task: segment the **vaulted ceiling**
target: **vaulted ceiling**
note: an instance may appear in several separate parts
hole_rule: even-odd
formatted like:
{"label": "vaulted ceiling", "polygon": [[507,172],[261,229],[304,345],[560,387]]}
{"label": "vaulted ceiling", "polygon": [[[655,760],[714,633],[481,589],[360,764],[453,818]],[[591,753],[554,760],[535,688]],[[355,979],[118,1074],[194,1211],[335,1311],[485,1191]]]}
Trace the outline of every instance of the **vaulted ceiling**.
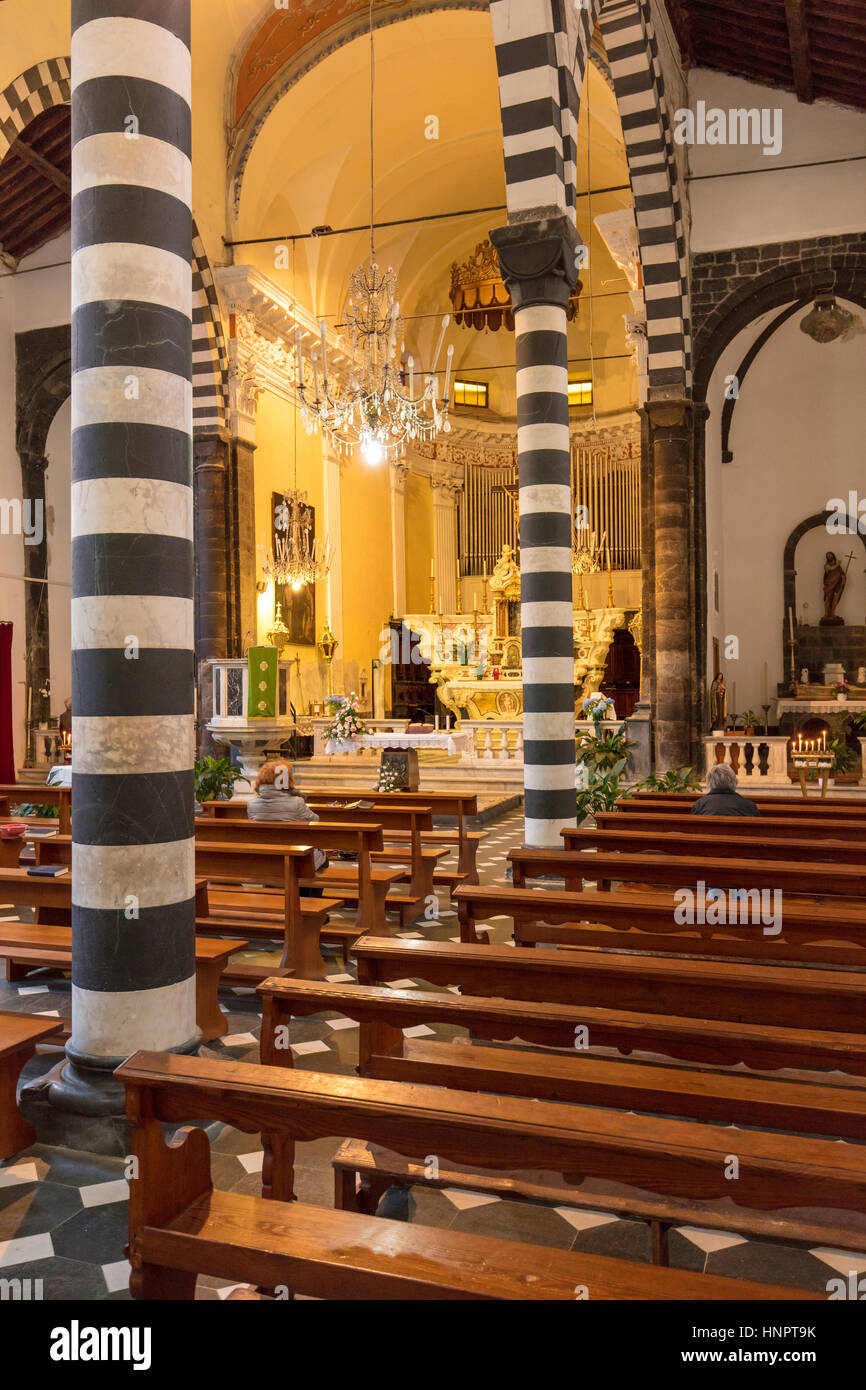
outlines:
{"label": "vaulted ceiling", "polygon": [[684,60],[691,66],[703,66],[795,92],[801,102],[826,100],[866,110],[866,7],[861,0],[665,0]]}

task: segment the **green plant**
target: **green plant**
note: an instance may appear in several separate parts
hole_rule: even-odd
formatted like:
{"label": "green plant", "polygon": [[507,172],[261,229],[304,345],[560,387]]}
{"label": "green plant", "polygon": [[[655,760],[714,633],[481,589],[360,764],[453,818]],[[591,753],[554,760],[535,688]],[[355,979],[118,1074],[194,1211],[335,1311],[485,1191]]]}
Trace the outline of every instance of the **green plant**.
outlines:
{"label": "green plant", "polygon": [[[59,818],[59,806],[51,804],[33,803],[22,803],[16,807],[12,808],[11,814],[36,818]],[[57,785],[59,781],[56,771],[52,770],[46,780],[46,786]]]}
{"label": "green plant", "polygon": [[241,769],[232,764],[230,757],[227,755],[221,758],[209,756],[194,763],[195,798],[200,803],[213,800],[228,800],[232,798],[234,782],[245,775]]}
{"label": "green plant", "polygon": [[584,764],[591,770],[603,771],[611,769],[622,759],[627,762],[631,749],[637,745],[627,738],[624,727],[618,730],[603,731],[596,723],[596,733],[581,735],[576,754],[578,764]]}
{"label": "green plant", "polygon": [[622,778],[628,759],[622,757],[610,768],[604,771],[590,769],[586,763],[579,763],[577,770],[577,817],[579,825],[588,815],[593,815],[600,811],[612,811],[616,809],[616,802],[632,795],[631,790],[622,786]]}
{"label": "green plant", "polygon": [[843,775],[853,770],[858,762],[857,756],[847,743],[843,732],[834,736],[828,740],[828,748],[834,757],[834,773]]}
{"label": "green plant", "polygon": [[684,766],[677,769],[671,769],[661,774],[653,772],[644,781],[639,784],[638,790],[643,790],[663,792],[678,792],[696,789],[701,786],[700,778],[692,767]]}
{"label": "green plant", "polygon": [[851,714],[848,718],[848,724],[851,730],[856,730],[861,731],[866,730],[866,711],[861,711],[855,714]]}
{"label": "green plant", "polygon": [[760,723],[760,717],[753,709],[748,709],[740,715],[744,728],[756,728]]}

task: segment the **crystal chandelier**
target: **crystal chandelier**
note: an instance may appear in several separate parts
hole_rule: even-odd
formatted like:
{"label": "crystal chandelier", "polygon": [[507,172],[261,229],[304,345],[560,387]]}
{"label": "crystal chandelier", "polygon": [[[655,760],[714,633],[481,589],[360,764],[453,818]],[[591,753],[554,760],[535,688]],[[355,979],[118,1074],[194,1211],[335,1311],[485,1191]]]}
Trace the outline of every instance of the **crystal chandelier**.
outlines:
{"label": "crystal chandelier", "polygon": [[294,489],[283,494],[283,501],[276,507],[274,516],[275,536],[273,552],[265,544],[259,548],[265,551],[262,570],[265,579],[280,587],[286,586],[297,592],[306,585],[326,577],[332,561],[332,548],[330,543],[312,537],[313,514],[305,493]]}
{"label": "crystal chandelier", "polygon": [[309,379],[304,381],[300,328],[296,337],[296,388],[308,433],[322,429],[340,453],[359,447],[364,460],[372,465],[402,455],[410,441],[431,440],[441,431],[450,432],[448,416],[453,346],[448,347],[443,393],[440,399],[437,371],[449,315],[444,316],[430,371],[421,374],[417,395],[414,359],[410,355],[403,370],[397,351],[404,349],[395,271],[381,271],[376,261],[374,234],[374,156],[373,121],[374,69],[372,0],[369,22],[371,89],[370,112],[370,255],[350,278],[345,324],[351,344],[352,364],[347,388],[335,383],[328,373],[325,322],[321,320],[321,350],[311,352],[312,396]]}

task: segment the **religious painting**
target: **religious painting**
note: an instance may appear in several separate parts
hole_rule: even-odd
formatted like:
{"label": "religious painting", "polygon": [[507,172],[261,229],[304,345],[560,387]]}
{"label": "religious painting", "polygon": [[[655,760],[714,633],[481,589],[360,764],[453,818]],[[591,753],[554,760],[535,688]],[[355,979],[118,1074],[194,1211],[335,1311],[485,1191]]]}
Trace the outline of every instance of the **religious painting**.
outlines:
{"label": "religious painting", "polygon": [[[274,585],[275,613],[277,601],[281,606],[282,620],[289,632],[288,645],[315,645],[315,584],[310,582],[297,591],[286,585]],[[275,553],[278,530],[277,522],[284,502],[282,493],[272,492],[272,547]],[[315,508],[309,507],[311,527],[311,542],[315,536]]]}

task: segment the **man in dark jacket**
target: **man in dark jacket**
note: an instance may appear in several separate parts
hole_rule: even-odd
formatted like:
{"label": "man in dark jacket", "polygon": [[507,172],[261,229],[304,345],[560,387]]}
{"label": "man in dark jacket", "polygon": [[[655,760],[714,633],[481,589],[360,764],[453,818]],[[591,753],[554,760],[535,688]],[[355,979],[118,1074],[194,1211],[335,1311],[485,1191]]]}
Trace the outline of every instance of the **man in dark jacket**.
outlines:
{"label": "man in dark jacket", "polygon": [[716,764],[710,771],[707,778],[708,792],[693,804],[691,811],[692,815],[744,816],[755,817],[760,815],[759,809],[754,802],[740,795],[737,790],[737,776],[728,764]]}

